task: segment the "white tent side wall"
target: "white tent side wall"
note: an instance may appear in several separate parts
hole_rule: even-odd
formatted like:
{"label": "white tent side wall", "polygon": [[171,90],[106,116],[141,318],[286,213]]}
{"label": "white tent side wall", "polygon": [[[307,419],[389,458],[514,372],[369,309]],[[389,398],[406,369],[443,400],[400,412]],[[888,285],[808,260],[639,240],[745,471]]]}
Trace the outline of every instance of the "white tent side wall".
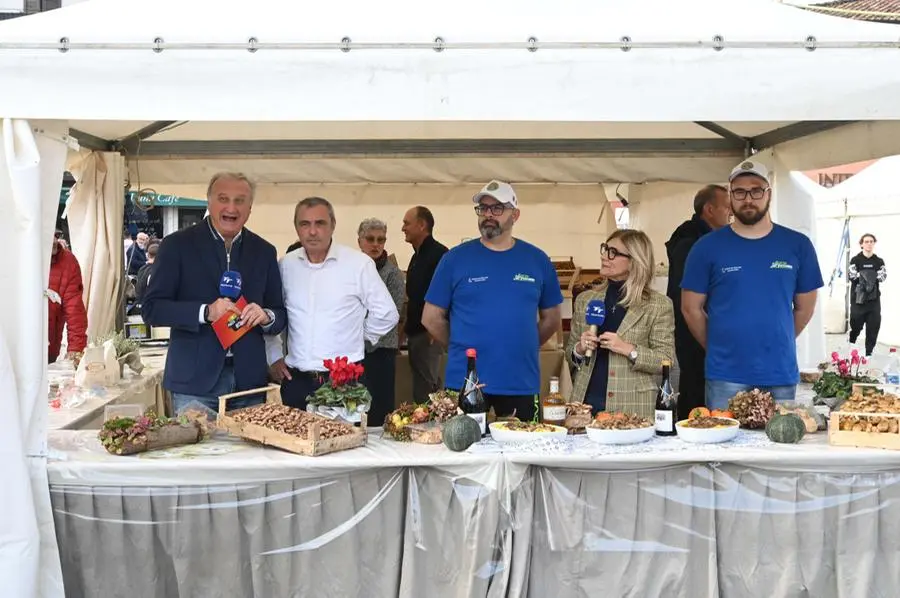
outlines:
{"label": "white tent side wall", "polygon": [[45,292],[49,275],[51,246],[67,148],[65,123],[55,122],[32,123],[5,119],[0,126],[0,208],[6,216],[0,220],[0,236],[5,242],[3,265],[0,269],[0,288],[4,289],[0,314],[0,388],[3,392],[5,411],[0,420],[0,460],[4,467],[4,489],[0,496],[0,574],[4,595],[28,597],[39,595],[62,596],[62,579],[50,502],[46,468],[47,372],[48,313]]}

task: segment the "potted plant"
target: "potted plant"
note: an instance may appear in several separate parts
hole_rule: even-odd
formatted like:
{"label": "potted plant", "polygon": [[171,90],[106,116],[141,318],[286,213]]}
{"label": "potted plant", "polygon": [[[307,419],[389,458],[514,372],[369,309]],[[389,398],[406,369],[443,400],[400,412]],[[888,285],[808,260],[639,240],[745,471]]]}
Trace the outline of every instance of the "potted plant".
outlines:
{"label": "potted plant", "polygon": [[816,394],[815,404],[825,404],[833,410],[851,394],[853,385],[859,383],[875,383],[879,381],[860,372],[860,366],[867,365],[867,359],[859,355],[858,351],[853,349],[849,358],[841,358],[840,354],[836,351],[831,354],[831,361],[820,364],[819,368],[822,372],[821,376],[813,386],[813,390]]}
{"label": "potted plant", "polygon": [[176,446],[201,442],[206,436],[208,432],[203,423],[197,418],[193,418],[185,414],[177,418],[160,417],[151,411],[139,417],[115,417],[105,422],[98,435],[102,444],[110,454],[127,455]]}
{"label": "potted plant", "polygon": [[322,362],[329,374],[329,379],[312,394],[307,399],[309,410],[327,417],[344,419],[344,421],[356,423],[361,421],[361,414],[369,410],[372,398],[368,390],[359,380],[365,371],[362,365],[348,362],[347,356],[340,356],[333,359],[327,359]]}
{"label": "potted plant", "polygon": [[95,339],[92,344],[97,346],[101,346],[107,341],[112,340],[116,351],[116,358],[119,364],[120,370],[120,376],[124,376],[124,368],[127,364],[131,370],[138,374],[140,374],[144,368],[139,353],[140,346],[139,342],[133,339],[126,338],[123,331],[111,332]]}

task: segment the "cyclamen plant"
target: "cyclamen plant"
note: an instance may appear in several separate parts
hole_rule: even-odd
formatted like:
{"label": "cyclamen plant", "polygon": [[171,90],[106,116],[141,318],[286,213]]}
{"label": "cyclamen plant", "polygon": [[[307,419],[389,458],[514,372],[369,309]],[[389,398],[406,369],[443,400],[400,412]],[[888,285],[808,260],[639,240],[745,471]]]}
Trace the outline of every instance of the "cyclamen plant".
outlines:
{"label": "cyclamen plant", "polygon": [[364,373],[364,366],[350,362],[346,356],[340,356],[333,359],[327,359],[322,362],[329,374],[328,382],[319,387],[307,400],[310,405],[329,407],[344,407],[348,412],[367,411],[371,402],[371,395],[365,386],[358,381]]}
{"label": "cyclamen plant", "polygon": [[855,349],[850,352],[849,358],[843,358],[836,351],[831,354],[831,362],[821,364],[822,375],[812,387],[817,397],[826,398],[834,397],[842,400],[851,395],[853,383],[874,383],[876,380],[864,374],[860,374],[860,366],[868,365],[868,360]]}

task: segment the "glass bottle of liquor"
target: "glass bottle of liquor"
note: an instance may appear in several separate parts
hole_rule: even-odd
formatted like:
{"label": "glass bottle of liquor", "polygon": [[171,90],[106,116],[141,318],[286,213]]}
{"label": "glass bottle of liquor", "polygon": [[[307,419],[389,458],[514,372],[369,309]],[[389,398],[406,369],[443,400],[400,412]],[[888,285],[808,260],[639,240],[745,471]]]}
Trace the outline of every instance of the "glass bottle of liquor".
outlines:
{"label": "glass bottle of liquor", "polygon": [[564,426],[567,413],[566,402],[559,390],[559,380],[557,376],[550,378],[550,390],[549,394],[545,396],[542,402],[541,418],[543,423],[553,425]]}
{"label": "glass bottle of liquor", "polygon": [[671,385],[670,378],[670,372],[671,362],[668,360],[663,360],[662,365],[662,382],[658,390],[655,409],[655,422],[656,434],[660,436],[672,436],[676,435],[675,423],[676,421],[676,408],[677,404],[676,397]]}
{"label": "glass bottle of liquor", "polygon": [[466,376],[459,397],[459,407],[464,413],[478,422],[481,428],[482,437],[487,434],[487,425],[486,421],[487,413],[487,406],[481,389],[479,383],[476,367],[476,351],[473,347],[466,350],[467,362]]}

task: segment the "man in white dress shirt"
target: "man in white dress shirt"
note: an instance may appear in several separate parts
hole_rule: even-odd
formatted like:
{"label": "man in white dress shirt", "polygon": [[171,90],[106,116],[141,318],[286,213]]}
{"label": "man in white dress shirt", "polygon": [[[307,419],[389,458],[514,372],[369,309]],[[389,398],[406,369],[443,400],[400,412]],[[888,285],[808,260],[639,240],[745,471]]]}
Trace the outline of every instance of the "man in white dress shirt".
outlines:
{"label": "man in white dress shirt", "polygon": [[287,356],[283,355],[283,342],[275,337],[268,344],[270,371],[273,378],[282,385],[282,398],[285,405],[306,409],[307,397],[326,381],[328,374],[323,361],[345,355],[350,362],[362,362],[365,355],[365,340],[374,344],[397,325],[399,316],[395,303],[378,273],[373,260],[359,251],[333,242],[332,238],[336,223],[333,206],[325,198],[309,197],[299,202],[295,209],[294,222],[302,247],[286,254],[280,263],[287,316]]}

